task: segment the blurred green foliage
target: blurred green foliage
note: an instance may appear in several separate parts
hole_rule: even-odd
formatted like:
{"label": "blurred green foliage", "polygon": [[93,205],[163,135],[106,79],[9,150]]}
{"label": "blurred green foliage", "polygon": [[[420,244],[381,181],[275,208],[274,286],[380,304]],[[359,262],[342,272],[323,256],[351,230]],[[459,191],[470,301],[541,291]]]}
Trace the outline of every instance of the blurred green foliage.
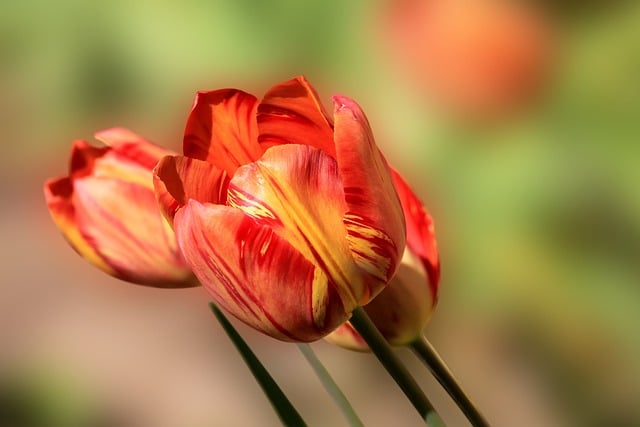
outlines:
{"label": "blurred green foliage", "polygon": [[100,409],[79,385],[70,380],[70,375],[61,372],[45,371],[36,369],[16,372],[0,381],[0,425],[5,427],[114,427],[119,424],[108,416],[104,408]]}

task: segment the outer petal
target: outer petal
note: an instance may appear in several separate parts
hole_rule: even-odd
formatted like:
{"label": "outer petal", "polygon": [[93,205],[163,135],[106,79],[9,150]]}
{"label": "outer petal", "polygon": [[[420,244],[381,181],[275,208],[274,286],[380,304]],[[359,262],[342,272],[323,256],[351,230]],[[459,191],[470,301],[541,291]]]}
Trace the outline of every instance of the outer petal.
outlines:
{"label": "outer petal", "polygon": [[104,178],[87,177],[74,182],[74,193],[75,223],[82,236],[109,267],[107,272],[130,282],[159,287],[181,287],[196,285],[190,282],[191,273],[178,250],[173,232],[158,210],[153,192],[148,188],[137,184]]}
{"label": "outer petal", "polygon": [[105,261],[81,232],[75,219],[75,208],[73,204],[73,183],[71,179],[67,177],[62,178],[47,180],[44,186],[45,199],[52,218],[74,250],[84,258],[100,269],[111,275],[115,275],[115,271]]}
{"label": "outer petal", "polygon": [[440,265],[433,221],[431,216],[420,200],[415,194],[411,188],[397,171],[392,170],[392,177],[400,199],[405,216],[407,231],[407,247],[421,260],[428,275],[428,285],[431,291],[434,305],[437,301],[440,276]]}
{"label": "outer petal", "polygon": [[[397,171],[392,168],[392,175],[403,209],[407,226],[407,245],[399,269],[387,287],[364,308],[383,335],[393,345],[405,345],[417,337],[428,322],[437,303],[440,268],[432,218],[413,191]],[[327,337],[328,341],[346,348],[362,351],[368,350],[368,346],[348,321]]]}
{"label": "outer petal", "polygon": [[299,252],[270,228],[259,224],[253,219],[237,209],[220,205],[204,204],[191,200],[176,215],[174,224],[181,249],[196,275],[217,302],[239,319],[262,332],[279,339],[289,341],[312,341],[321,338],[349,317],[332,285],[323,270],[312,264]]}
{"label": "outer petal", "polygon": [[[429,286],[429,280],[423,262],[407,248],[397,272],[387,287],[364,308],[379,330],[391,345],[397,346],[406,345],[419,336],[431,317],[436,302]],[[368,350],[368,346],[348,321],[331,334],[325,338],[330,342],[353,350],[364,351]]]}
{"label": "outer petal", "polygon": [[346,238],[347,230],[342,220],[346,207],[336,161],[321,150],[304,145],[289,144],[271,147],[259,161],[239,168],[229,186],[228,205],[239,208],[259,222],[272,228],[313,264],[321,268],[337,286],[336,290],[340,296],[346,309],[350,311],[360,302],[367,289],[363,287],[363,274],[354,261]]}
{"label": "outer petal", "polygon": [[224,170],[219,169],[207,162],[181,156],[167,156],[160,161],[154,170],[153,182],[157,200],[164,216],[172,223],[176,211],[187,203],[188,199],[194,199],[204,203],[225,204],[229,178]]}
{"label": "outer petal", "polygon": [[257,98],[252,95],[239,90],[231,89],[224,89],[208,92],[198,92],[187,123],[184,137],[183,150],[185,156],[207,161],[231,175],[241,165],[257,160],[264,151],[258,143],[258,132],[256,120]]}
{"label": "outer petal", "polygon": [[176,154],[171,151],[165,149],[147,140],[141,136],[125,128],[112,128],[98,132],[94,135],[96,139],[113,148],[112,153],[118,156],[122,162],[125,159],[136,163],[148,170],[152,169],[161,158],[167,155]]}
{"label": "outer petal", "polygon": [[376,146],[368,121],[358,105],[351,99],[341,96],[334,96],[335,145],[338,164],[344,187],[345,199],[348,207],[344,221],[348,231],[349,244],[355,259],[360,268],[368,273],[370,290],[360,301],[363,306],[384,288],[395,272],[405,246],[405,226],[403,212],[391,178],[390,171],[386,161]]}
{"label": "outer petal", "polygon": [[319,148],[335,158],[335,150],[333,142],[333,126],[330,118],[319,99],[318,94],[305,78],[301,76],[274,86],[266,93],[258,108],[259,141],[266,147],[282,144],[304,144]]}

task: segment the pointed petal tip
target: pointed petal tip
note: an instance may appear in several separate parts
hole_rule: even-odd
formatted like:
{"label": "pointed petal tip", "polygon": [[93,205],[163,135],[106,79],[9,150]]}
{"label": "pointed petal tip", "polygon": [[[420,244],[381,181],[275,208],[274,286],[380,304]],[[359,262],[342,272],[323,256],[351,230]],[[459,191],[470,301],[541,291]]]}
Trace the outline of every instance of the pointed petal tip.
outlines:
{"label": "pointed petal tip", "polygon": [[60,177],[58,178],[50,178],[45,181],[43,187],[45,198],[48,203],[61,197],[65,198],[69,197],[73,190],[72,187],[71,180],[67,177]]}

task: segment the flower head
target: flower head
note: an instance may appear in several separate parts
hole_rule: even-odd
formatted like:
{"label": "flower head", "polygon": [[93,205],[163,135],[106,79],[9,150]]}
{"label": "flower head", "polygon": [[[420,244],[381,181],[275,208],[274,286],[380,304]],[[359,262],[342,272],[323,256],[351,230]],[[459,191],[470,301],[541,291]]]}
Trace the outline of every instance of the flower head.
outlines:
{"label": "flower head", "polygon": [[45,197],[51,216],[73,248],[91,263],[111,275],[130,282],[157,287],[180,287],[193,286],[197,284],[178,249],[174,234],[158,208],[153,191],[152,170],[160,158],[171,153],[125,129],[117,128],[99,132],[94,136],[108,146],[95,147],[82,140],[75,140],[72,147],[69,176],[48,180],[44,186]]}
{"label": "flower head", "polygon": [[[437,303],[440,271],[439,260],[432,218],[407,183],[397,172],[393,170],[393,179],[403,207],[407,228],[407,244],[398,270],[388,286],[364,308],[378,329],[390,344],[398,346],[407,344],[419,337],[430,318]],[[363,351],[369,348],[350,323],[346,323],[327,337],[328,341],[350,349]]]}
{"label": "flower head", "polygon": [[161,209],[173,225],[180,248],[195,274],[217,303],[241,320],[261,331],[279,339],[293,341],[313,341],[327,334],[348,319],[353,308],[367,303],[383,289],[396,271],[405,245],[405,229],[403,213],[386,161],[375,144],[368,121],[359,106],[346,96],[334,96],[333,116],[326,112],[310,84],[302,76],[272,87],[260,101],[254,96],[239,90],[227,89],[198,93],[187,123],[184,141],[184,156],[167,156],[156,166],[154,183]]}

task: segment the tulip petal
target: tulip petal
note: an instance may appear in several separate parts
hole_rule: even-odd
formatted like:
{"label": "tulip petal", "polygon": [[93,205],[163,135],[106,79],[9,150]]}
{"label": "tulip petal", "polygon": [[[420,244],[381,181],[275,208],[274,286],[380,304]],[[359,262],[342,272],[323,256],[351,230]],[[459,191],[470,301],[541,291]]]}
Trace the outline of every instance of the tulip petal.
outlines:
{"label": "tulip petal", "polygon": [[[424,327],[430,319],[436,304],[437,295],[432,292],[431,283],[428,278],[424,263],[417,255],[407,248],[404,253],[400,266],[389,284],[369,303],[363,307],[366,312],[385,339],[393,346],[401,346],[406,345],[420,336]],[[350,323],[346,322],[330,334],[325,337],[327,341],[345,348],[358,351],[368,351],[369,347]]]}
{"label": "tulip petal", "polygon": [[73,204],[73,181],[68,177],[48,180],[44,184],[45,199],[52,218],[59,229],[75,251],[91,263],[109,274],[114,275],[115,271],[109,266],[82,234],[75,219],[75,208]]}
{"label": "tulip petal", "polygon": [[101,133],[97,133],[101,140],[114,143],[116,147],[95,147],[83,140],[75,140],[72,145],[70,165],[70,175],[74,180],[90,175],[96,177],[102,177],[136,183],[151,188],[152,184],[150,170],[155,166],[159,159],[170,152],[145,141],[139,146],[137,141],[130,142],[102,137]]}
{"label": "tulip petal", "polygon": [[187,123],[184,137],[183,150],[185,156],[207,161],[231,175],[238,166],[257,160],[264,151],[258,143],[258,132],[256,120],[256,111],[258,102],[255,96],[236,89],[224,89],[208,92],[198,92]]}
{"label": "tulip petal", "polygon": [[125,128],[112,128],[98,132],[94,135],[96,139],[113,148],[113,154],[117,155],[121,160],[125,159],[130,162],[134,162],[148,170],[152,169],[161,158],[165,156],[173,153],[151,142],[139,135]]}
{"label": "tulip petal", "polygon": [[437,300],[438,289],[440,276],[440,265],[433,221],[432,217],[407,183],[397,171],[392,170],[392,177],[401,202],[405,217],[407,230],[407,247],[421,259],[428,276],[428,280],[434,304]]}
{"label": "tulip petal", "polygon": [[158,287],[180,287],[196,285],[187,282],[190,272],[178,250],[171,228],[166,221],[159,213],[153,192],[146,186],[105,178],[87,177],[74,182],[74,196],[75,220],[83,238],[93,246],[96,253],[109,265],[115,276],[131,282]]}
{"label": "tulip petal", "polygon": [[347,227],[349,244],[358,265],[370,275],[370,293],[367,300],[361,301],[362,306],[376,295],[388,282],[395,272],[405,246],[405,226],[403,212],[391,179],[389,166],[376,145],[368,121],[359,106],[352,100],[343,96],[334,96],[334,115],[335,127],[334,136],[337,160],[343,182],[346,203],[348,207],[344,221]]}
{"label": "tulip petal", "polygon": [[365,340],[358,333],[350,322],[346,322],[324,338],[326,340],[335,345],[352,350],[362,352],[371,351]]}
{"label": "tulip petal", "polygon": [[188,199],[194,199],[204,203],[208,202],[218,204],[225,204],[229,179],[226,172],[204,161],[181,156],[167,156],[160,161],[154,170],[153,182],[157,200],[164,216],[172,223],[176,211],[187,203]]}
{"label": "tulip petal", "polygon": [[281,144],[305,144],[321,149],[335,158],[335,150],[333,142],[333,126],[330,118],[319,99],[318,94],[305,78],[301,76],[274,86],[266,93],[258,108],[257,120],[260,134],[259,141],[265,148]]}
{"label": "tulip petal", "polygon": [[178,243],[187,261],[200,281],[220,305],[245,323],[273,337],[287,341],[312,341],[320,338],[349,318],[333,285],[321,269],[310,262],[290,244],[269,227],[260,224],[240,210],[227,206],[200,203],[191,199],[176,215],[174,223]]}
{"label": "tulip petal", "polygon": [[237,170],[229,185],[228,205],[239,208],[262,224],[271,227],[316,266],[321,267],[338,287],[337,291],[340,295],[346,308],[351,309],[358,305],[363,292],[362,273],[354,261],[346,239],[347,231],[342,220],[346,207],[336,161],[323,151],[306,145],[288,144],[269,148],[259,161],[243,166]]}

